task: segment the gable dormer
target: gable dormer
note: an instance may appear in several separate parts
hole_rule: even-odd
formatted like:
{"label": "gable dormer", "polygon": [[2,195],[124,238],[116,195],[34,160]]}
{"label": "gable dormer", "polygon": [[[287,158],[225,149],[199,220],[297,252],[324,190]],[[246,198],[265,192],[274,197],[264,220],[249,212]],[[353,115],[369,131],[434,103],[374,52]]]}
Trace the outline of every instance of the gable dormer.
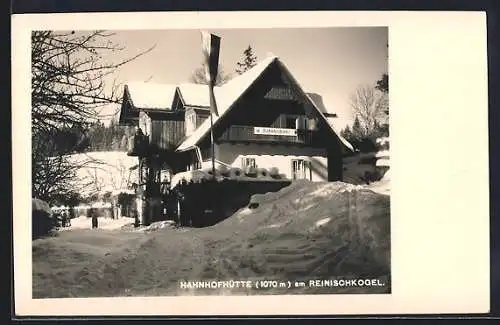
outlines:
{"label": "gable dormer", "polygon": [[130,125],[134,126],[137,125],[139,117],[139,110],[135,108],[131,100],[129,91],[127,85],[124,86],[122,101],[120,109],[119,118],[119,125]]}
{"label": "gable dormer", "polygon": [[186,136],[191,135],[210,115],[210,111],[208,108],[200,107],[187,107],[185,110],[185,132]]}
{"label": "gable dormer", "polygon": [[176,87],[172,103],[172,111],[179,111],[184,109],[184,107],[180,92],[179,87]]}
{"label": "gable dormer", "polygon": [[196,127],[196,114],[194,110],[195,109],[189,109],[185,111],[185,135],[188,136],[189,136],[195,131]]}

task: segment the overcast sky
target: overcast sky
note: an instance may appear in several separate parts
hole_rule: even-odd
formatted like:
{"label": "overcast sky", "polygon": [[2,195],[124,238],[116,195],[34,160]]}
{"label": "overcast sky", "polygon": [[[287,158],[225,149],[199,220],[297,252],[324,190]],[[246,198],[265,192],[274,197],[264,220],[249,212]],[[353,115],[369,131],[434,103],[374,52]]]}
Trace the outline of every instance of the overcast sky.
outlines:
{"label": "overcast sky", "polygon": [[[280,58],[306,91],[320,94],[328,111],[339,115],[335,125],[339,127],[352,122],[352,115],[349,105],[349,97],[359,84],[367,84],[374,85],[381,75],[388,72],[388,29],[384,27],[337,27],[331,28],[263,29],[216,29],[208,31],[221,37],[220,65],[225,72],[233,73],[246,47],[250,44],[259,60],[272,53]],[[200,30],[136,30],[134,31],[117,31],[113,40],[125,48],[118,56],[122,57],[131,56],[154,45],[153,51],[120,68],[117,75],[118,82],[123,83],[130,81],[147,81],[157,83],[179,83],[188,82],[192,73],[202,62]]]}

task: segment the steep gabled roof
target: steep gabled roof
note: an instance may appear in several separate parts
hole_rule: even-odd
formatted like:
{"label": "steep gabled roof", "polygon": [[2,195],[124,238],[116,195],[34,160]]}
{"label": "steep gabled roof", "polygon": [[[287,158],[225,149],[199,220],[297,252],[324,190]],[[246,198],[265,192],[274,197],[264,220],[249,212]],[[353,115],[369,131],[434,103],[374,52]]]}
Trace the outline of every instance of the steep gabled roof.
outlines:
{"label": "steep gabled roof", "polygon": [[[243,94],[255,81],[270,64],[278,57],[273,56],[265,59],[260,62],[250,70],[232,79],[227,83],[220,87],[214,88],[214,93],[216,100],[218,115],[213,117],[214,126],[217,121],[223,117],[226,112]],[[182,151],[190,149],[200,141],[203,136],[209,132],[210,128],[210,119],[206,119],[177,149],[178,151]],[[206,88],[207,96],[208,98],[208,91]]]}
{"label": "steep gabled roof", "polygon": [[134,124],[134,122],[132,122],[139,118],[139,111],[133,107],[132,103],[130,99],[130,95],[128,91],[128,88],[125,84],[122,88],[123,94],[122,100],[119,117],[119,123],[122,124],[129,125]]}
{"label": "steep gabled roof", "polygon": [[185,83],[177,85],[175,84],[164,84],[144,82],[130,82],[126,84],[128,93],[128,97],[131,102],[133,107],[138,109],[159,110],[171,110],[176,92],[178,93],[184,106],[204,107],[209,108],[210,105],[208,93],[206,85]]}
{"label": "steep gabled roof", "polygon": [[177,85],[140,82],[128,82],[127,86],[131,101],[135,108],[143,109],[147,109],[170,110]]}
{"label": "steep gabled roof", "polygon": [[[321,110],[316,104],[302,88],[295,78],[291,74],[284,64],[275,56],[270,56],[260,62],[251,69],[220,87],[214,90],[217,104],[217,108],[219,115],[213,117],[214,127],[234,105],[241,97],[255,82],[273,62],[277,62],[282,70],[292,79],[299,89],[317,111],[320,116],[331,129],[331,130],[340,140],[345,147],[352,151],[354,150],[351,144],[340,135],[329,122]],[[179,151],[184,151],[193,148],[210,130],[210,119],[206,119],[186,140],[181,143],[177,149]]]}
{"label": "steep gabled roof", "polygon": [[310,102],[317,111],[320,116],[341,142],[349,151],[354,152],[354,147],[344,138],[340,134],[338,130],[329,122],[322,109],[318,105],[311,97],[308,93],[305,92],[300,84],[294,76],[290,72],[282,62],[278,60],[278,62],[282,68],[294,82],[303,94]]}
{"label": "steep gabled roof", "polygon": [[[132,104],[130,109],[139,109],[164,111],[169,112],[172,108],[175,93],[179,94],[182,102],[185,106],[202,107],[210,107],[207,85],[185,83],[177,85],[171,84],[163,84],[139,82],[128,82],[125,88],[125,92],[129,95],[124,95]],[[289,77],[294,83],[303,95],[317,111],[320,116],[348,150],[354,150],[351,144],[341,136],[325,116],[326,110],[322,105],[322,100],[318,101],[318,95],[310,93],[306,93],[297,81],[277,56],[269,56],[261,61],[251,69],[240,75],[232,79],[225,84],[214,89],[219,116],[214,116],[214,126],[222,118],[228,110],[232,108],[235,104],[273,62],[277,62],[279,66]],[[210,131],[210,119],[207,119],[188,137],[181,143],[177,149],[179,151],[184,151],[192,148]],[[135,116],[136,112],[127,113]]]}
{"label": "steep gabled roof", "polygon": [[178,85],[178,89],[180,94],[183,105],[187,106],[204,107],[210,107],[210,102],[209,98],[207,85],[187,83],[183,83]]}

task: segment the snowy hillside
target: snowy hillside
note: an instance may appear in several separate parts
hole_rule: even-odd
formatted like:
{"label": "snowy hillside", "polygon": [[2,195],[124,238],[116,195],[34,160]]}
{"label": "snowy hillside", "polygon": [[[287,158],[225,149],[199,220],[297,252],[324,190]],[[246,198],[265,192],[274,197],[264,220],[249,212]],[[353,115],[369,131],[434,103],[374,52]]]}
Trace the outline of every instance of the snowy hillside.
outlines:
{"label": "snowy hillside", "polygon": [[137,169],[131,170],[129,169],[136,166],[138,162],[137,157],[127,156],[126,152],[114,151],[108,151],[106,152],[90,152],[70,155],[68,158],[71,163],[77,164],[82,166],[77,171],[77,176],[73,183],[76,189],[84,196],[111,191],[116,191],[126,189],[132,183],[137,183],[138,176]]}
{"label": "snowy hillside", "polygon": [[[245,206],[221,223],[205,228],[176,228],[163,223],[138,232],[128,229],[77,229],[61,232],[58,237],[35,240],[32,245],[33,263],[33,298],[93,297],[237,294],[241,295],[347,293],[390,293],[390,258],[391,253],[390,234],[390,197],[363,188],[340,182],[318,182],[298,181],[279,191],[254,196],[251,202],[258,202],[256,209]],[[219,289],[179,290],[179,281],[194,279],[203,281],[245,279],[301,280],[330,278],[336,276],[379,277],[385,285],[374,287],[299,287],[270,289],[265,291],[239,287]],[[91,223],[83,218],[82,227],[88,228]]]}

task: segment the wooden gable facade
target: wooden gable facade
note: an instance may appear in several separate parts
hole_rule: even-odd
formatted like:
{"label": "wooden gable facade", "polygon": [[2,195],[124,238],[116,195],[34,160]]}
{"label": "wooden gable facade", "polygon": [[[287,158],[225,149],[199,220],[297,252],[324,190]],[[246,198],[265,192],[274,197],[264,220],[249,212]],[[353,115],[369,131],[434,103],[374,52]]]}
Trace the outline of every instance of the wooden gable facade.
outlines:
{"label": "wooden gable facade", "polygon": [[[139,184],[137,192],[145,201],[141,224],[147,224],[163,213],[161,199],[166,184],[170,186],[187,171],[208,168],[213,157],[216,164],[231,168],[230,172],[247,167],[243,175],[260,178],[256,184],[271,176],[271,168],[279,170],[279,177],[273,180],[286,181],[304,178],[314,181],[333,181],[342,180],[342,157],[346,145],[344,139],[339,137],[328,123],[325,115],[302,89],[294,78],[276,56],[265,59],[251,70],[222,86],[215,92],[220,115],[214,118],[213,132],[215,148],[213,153],[209,125],[210,109],[207,105],[208,91],[206,86],[181,85],[133,86],[129,83],[131,92],[125,85],[120,114],[120,124],[138,126],[137,132],[129,141],[129,155],[138,157]],[[205,208],[199,201],[193,201]],[[253,168],[253,174],[248,171]]]}
{"label": "wooden gable facade", "polygon": [[172,111],[142,110],[139,115],[139,126],[144,133],[148,137],[148,141],[151,151],[158,153],[162,151],[173,151],[185,137],[185,129],[184,112],[180,111]]}
{"label": "wooden gable facade", "polygon": [[[124,94],[123,102],[132,107],[132,110],[128,109],[135,114],[130,118],[136,126],[139,127],[145,139],[143,144],[147,146],[147,150],[133,150],[133,148],[129,148],[130,155],[136,155],[134,151],[144,152],[148,154],[170,155],[186,137],[185,124],[185,110],[179,97],[176,92],[171,107],[150,108],[134,107],[131,100],[127,100],[131,97],[127,90]],[[121,115],[127,116],[127,107],[122,105]],[[133,144],[138,142],[128,141]],[[122,122],[121,118],[119,123],[126,124]]]}
{"label": "wooden gable facade", "polygon": [[[311,108],[293,86],[292,81],[287,80],[286,76],[280,68],[276,61],[267,69],[247,92],[242,97],[215,130],[217,141],[237,141],[258,143],[262,142],[301,145],[316,147],[322,145],[321,138],[317,136],[320,132],[317,121],[319,117],[315,114],[315,110]],[[280,129],[291,130],[282,135],[278,134],[273,135],[259,134],[255,133],[255,127],[275,129],[277,134]],[[296,131],[294,136],[289,135],[292,129]]]}
{"label": "wooden gable facade", "polygon": [[[342,160],[343,144],[326,119],[278,58],[274,59],[252,81],[250,85],[241,91],[230,107],[226,107],[223,116],[217,119],[213,130],[216,150],[215,159],[219,159],[216,153],[229,145],[245,145],[288,148],[281,154],[293,156],[296,152],[310,149],[315,152],[324,152],[328,160],[328,180],[338,180],[342,178]],[[196,102],[186,103],[178,86],[175,90],[170,108],[143,108],[135,107],[126,86],[119,120],[123,124],[129,123],[139,126],[143,132],[148,149],[142,152],[168,157],[170,164],[176,172],[199,168],[202,162],[212,158],[212,149],[210,139],[210,132],[201,133],[197,132],[210,116],[210,109],[204,104],[196,105]],[[194,144],[186,149],[177,148],[187,140]],[[191,141],[196,132],[196,141]],[[205,90],[200,86],[202,96]]]}
{"label": "wooden gable facade", "polygon": [[[214,126],[214,135],[216,150],[215,158],[219,160],[217,147],[223,144],[248,144],[281,147],[287,147],[285,151],[292,155],[302,149],[323,149],[328,159],[328,180],[334,181],[342,179],[342,148],[339,140],[325,120],[307,97],[290,77],[286,71],[280,66],[280,62],[276,60],[270,65],[265,70],[242,95],[229,111]],[[210,135],[206,134],[198,143],[204,162],[212,157]]]}
{"label": "wooden gable facade", "polygon": [[119,121],[119,125],[137,126],[139,118],[139,109],[134,106],[131,100],[130,93],[127,86],[125,86],[120,110]]}

